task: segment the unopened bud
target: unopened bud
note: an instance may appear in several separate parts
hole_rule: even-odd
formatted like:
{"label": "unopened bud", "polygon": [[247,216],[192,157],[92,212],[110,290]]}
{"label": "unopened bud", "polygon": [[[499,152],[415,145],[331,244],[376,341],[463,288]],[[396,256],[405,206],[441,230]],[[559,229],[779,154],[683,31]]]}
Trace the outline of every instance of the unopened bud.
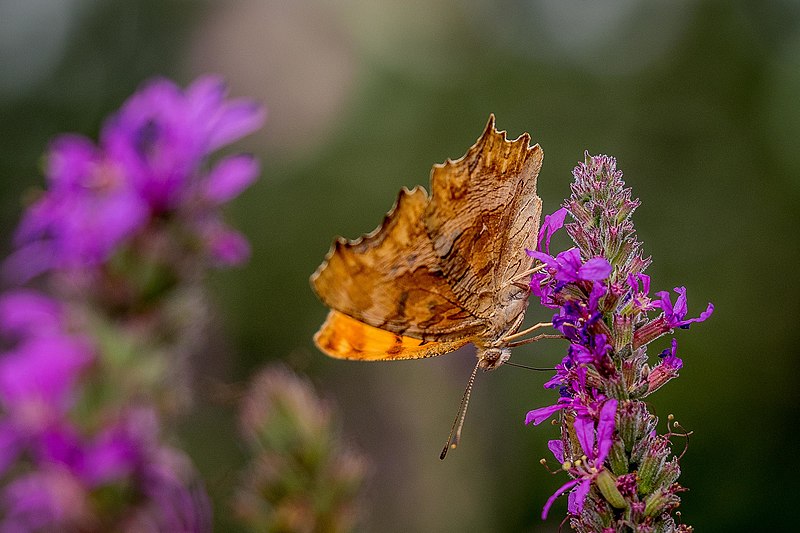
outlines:
{"label": "unopened bud", "polygon": [[619,440],[615,440],[611,448],[607,459],[614,474],[619,475],[627,473],[629,465],[627,455],[625,452],[623,443]]}
{"label": "unopened bud", "polygon": [[609,471],[604,469],[597,476],[596,483],[605,500],[615,508],[622,509],[627,506],[626,502],[616,485],[616,480],[614,477]]}
{"label": "unopened bud", "polygon": [[638,471],[639,477],[639,489],[641,494],[648,494],[656,487],[657,478],[660,474],[669,450],[668,441],[664,438],[660,438],[649,439],[649,444],[645,451]]}
{"label": "unopened bud", "polygon": [[670,490],[659,489],[645,499],[645,509],[644,514],[648,517],[658,516],[672,507],[678,504],[681,500]]}

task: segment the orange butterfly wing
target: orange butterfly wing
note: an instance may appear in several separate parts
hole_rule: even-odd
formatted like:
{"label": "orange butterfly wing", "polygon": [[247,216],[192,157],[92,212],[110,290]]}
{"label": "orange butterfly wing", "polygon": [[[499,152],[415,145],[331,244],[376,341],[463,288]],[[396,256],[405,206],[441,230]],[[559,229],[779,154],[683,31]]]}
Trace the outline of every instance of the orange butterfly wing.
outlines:
{"label": "orange butterfly wing", "polygon": [[334,358],[367,361],[416,359],[436,356],[451,352],[469,343],[472,339],[468,337],[446,342],[430,342],[406,336],[398,335],[363,323],[337,311],[330,311],[325,322],[314,337],[315,344],[326,354]]}

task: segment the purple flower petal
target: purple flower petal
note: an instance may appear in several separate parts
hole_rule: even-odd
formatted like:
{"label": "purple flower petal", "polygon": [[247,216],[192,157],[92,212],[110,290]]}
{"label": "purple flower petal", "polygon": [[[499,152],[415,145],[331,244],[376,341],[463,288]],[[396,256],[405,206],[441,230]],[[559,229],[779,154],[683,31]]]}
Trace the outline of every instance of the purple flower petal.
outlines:
{"label": "purple flower petal", "polygon": [[9,335],[44,334],[58,332],[62,324],[61,308],[56,301],[34,291],[24,289],[6,293],[0,297],[0,330]]}
{"label": "purple flower petal", "polygon": [[[650,276],[642,273],[638,273],[634,274],[630,274],[628,277],[628,284],[632,292],[636,293],[641,292],[643,295],[648,296],[650,289]],[[639,285],[641,281],[642,288],[640,292],[639,288]]]}
{"label": "purple flower petal", "polygon": [[599,281],[594,281],[591,292],[589,296],[589,310],[593,312],[597,311],[598,309],[599,300],[607,294],[608,290],[605,284],[604,284]]}
{"label": "purple flower petal", "polygon": [[538,251],[532,250],[526,250],[527,255],[536,259],[537,259],[551,268],[558,268],[558,263],[555,258],[546,253]]}
{"label": "purple flower petal", "polygon": [[46,173],[51,189],[74,189],[82,186],[86,175],[91,172],[91,168],[100,157],[99,151],[91,140],[82,136],[73,134],[65,134],[57,137],[51,142],[48,155]]}
{"label": "purple flower petal", "polygon": [[[553,213],[545,216],[543,224],[539,231],[537,249],[540,251],[546,251],[549,255],[550,242],[553,234],[564,225],[564,221],[568,211],[567,209],[562,207]],[[542,246],[543,241],[545,241],[545,247]]]}
{"label": "purple flower petal", "polygon": [[208,150],[214,150],[231,143],[257,130],[262,126],[266,116],[265,109],[254,101],[241,99],[230,102],[222,112],[217,120],[208,140]]}
{"label": "purple flower petal", "polygon": [[222,77],[214,74],[199,77],[188,86],[185,92],[187,102],[190,109],[190,115],[193,119],[201,121],[216,115],[223,104],[228,92],[227,85]]}
{"label": "purple flower petal", "polygon": [[580,364],[585,363],[591,363],[595,361],[594,355],[589,349],[584,346],[579,344],[573,343],[568,347],[568,352],[573,361]]}
{"label": "purple flower petal", "polygon": [[250,185],[257,178],[261,165],[250,155],[239,155],[226,158],[221,161],[212,169],[207,178],[204,188],[204,197],[216,204],[222,204],[234,198]]}
{"label": "purple flower petal", "polygon": [[597,257],[590,259],[579,268],[577,273],[579,279],[590,281],[598,281],[607,279],[612,272],[612,268],[609,262],[605,258]]}
{"label": "purple flower petal", "polygon": [[564,445],[562,440],[558,439],[548,440],[548,448],[553,454],[556,459],[559,463],[564,463]]}
{"label": "purple flower petal", "polygon": [[224,227],[217,227],[206,234],[206,240],[211,257],[218,265],[227,267],[240,265],[246,261],[250,255],[250,249],[248,241],[240,233]]}
{"label": "purple flower petal", "polygon": [[72,386],[78,375],[92,360],[91,352],[85,343],[66,337],[48,337],[28,341],[0,359],[0,401],[13,416],[37,417],[26,421],[36,425],[44,419],[60,416],[69,405]]}
{"label": "purple flower petal", "polygon": [[19,430],[5,420],[0,423],[0,476],[3,476],[11,463],[17,458],[21,450],[20,442],[21,436]]}
{"label": "purple flower petal", "polygon": [[558,254],[555,259],[557,266],[557,270],[554,277],[557,281],[570,282],[576,281],[579,279],[578,272],[582,265],[580,255],[578,248],[572,248]]}
{"label": "purple flower petal", "polygon": [[584,478],[578,486],[576,490],[571,493],[568,498],[568,511],[570,514],[577,515],[581,513],[583,509],[587,495],[588,495],[591,485],[591,478]]}
{"label": "purple flower petal", "polygon": [[596,460],[596,466],[599,468],[605,460],[613,443],[613,435],[615,428],[615,416],[618,402],[614,399],[609,399],[604,403],[599,415],[599,419],[597,428],[598,454]]}
{"label": "purple flower petal", "polygon": [[62,469],[51,466],[16,478],[5,487],[1,495],[0,505],[4,510],[3,531],[15,532],[30,531],[61,531],[71,529],[80,524],[88,510],[88,494],[75,478]]}
{"label": "purple flower petal", "polygon": [[542,517],[542,521],[546,519],[550,509],[553,504],[557,498],[565,492],[573,487],[578,484],[581,480],[577,479],[575,480],[571,480],[566,483],[559,488],[548,499],[543,509],[541,517]]}
{"label": "purple flower petal", "polygon": [[590,459],[594,458],[594,442],[595,434],[594,422],[589,416],[577,416],[574,422],[574,429],[579,442],[585,453]]}
{"label": "purple flower petal", "polygon": [[671,302],[669,293],[666,291],[661,291],[655,294],[659,297],[659,301],[653,302],[654,307],[660,307],[664,313],[664,316],[670,328],[685,327],[692,323],[704,321],[711,316],[714,310],[713,304],[709,303],[705,311],[701,313],[698,317],[686,320],[685,317],[688,311],[687,304],[686,291],[685,287],[677,287],[673,290],[679,294],[674,306]]}
{"label": "purple flower petal", "polygon": [[526,425],[533,423],[534,425],[538,425],[549,418],[558,411],[566,407],[566,403],[560,403],[550,406],[548,406],[533,410],[527,413],[525,420]]}

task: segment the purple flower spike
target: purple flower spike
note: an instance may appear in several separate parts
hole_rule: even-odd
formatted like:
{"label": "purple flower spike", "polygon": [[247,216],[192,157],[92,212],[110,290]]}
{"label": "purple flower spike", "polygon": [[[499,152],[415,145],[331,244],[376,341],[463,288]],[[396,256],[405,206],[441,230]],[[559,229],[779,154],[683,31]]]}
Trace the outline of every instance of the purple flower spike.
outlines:
{"label": "purple flower spike", "polygon": [[675,292],[679,294],[674,306],[671,302],[669,292],[663,291],[656,293],[660,300],[653,303],[662,309],[667,322],[671,328],[679,327],[685,329],[692,323],[704,321],[711,316],[714,310],[713,304],[709,303],[705,311],[701,313],[698,317],[690,319],[684,319],[688,312],[686,292],[686,287],[675,287]]}
{"label": "purple flower spike", "polygon": [[[692,528],[675,522],[672,512],[677,508],[683,488],[677,482],[680,457],[671,456],[669,435],[658,436],[655,420],[643,398],[676,376],[684,364],[677,354],[677,341],[660,355],[660,362],[652,367],[645,345],[673,330],[706,320],[715,310],[711,303],[699,317],[687,319],[686,288],[675,288],[678,296],[674,306],[667,292],[659,292],[654,301],[650,295],[651,278],[643,272],[652,261],[644,256],[630,216],[639,205],[625,185],[613,156],[589,156],[573,170],[572,193],[559,210],[546,218],[537,236],[538,248],[526,253],[545,266],[531,276],[531,294],[539,296],[542,306],[554,309],[551,325],[568,343],[566,356],[554,367],[555,373],[545,384],[545,388],[559,390],[558,403],[528,412],[525,423],[539,424],[560,411],[560,439],[548,441],[548,447],[571,479],[556,490],[542,509],[544,519],[558,497],[568,493],[568,521],[574,532],[609,532],[629,529],[689,533]],[[549,251],[551,236],[563,226],[576,247],[557,253]],[[566,213],[573,221],[565,224]]]}

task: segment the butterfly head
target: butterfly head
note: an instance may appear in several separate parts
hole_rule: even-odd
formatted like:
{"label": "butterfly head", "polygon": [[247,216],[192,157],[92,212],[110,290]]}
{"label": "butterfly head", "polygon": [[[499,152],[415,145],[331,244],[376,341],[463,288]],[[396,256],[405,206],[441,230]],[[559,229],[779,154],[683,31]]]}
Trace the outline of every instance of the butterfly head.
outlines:
{"label": "butterfly head", "polygon": [[510,349],[506,347],[490,347],[478,351],[478,366],[487,371],[496,369],[508,360],[511,355]]}

